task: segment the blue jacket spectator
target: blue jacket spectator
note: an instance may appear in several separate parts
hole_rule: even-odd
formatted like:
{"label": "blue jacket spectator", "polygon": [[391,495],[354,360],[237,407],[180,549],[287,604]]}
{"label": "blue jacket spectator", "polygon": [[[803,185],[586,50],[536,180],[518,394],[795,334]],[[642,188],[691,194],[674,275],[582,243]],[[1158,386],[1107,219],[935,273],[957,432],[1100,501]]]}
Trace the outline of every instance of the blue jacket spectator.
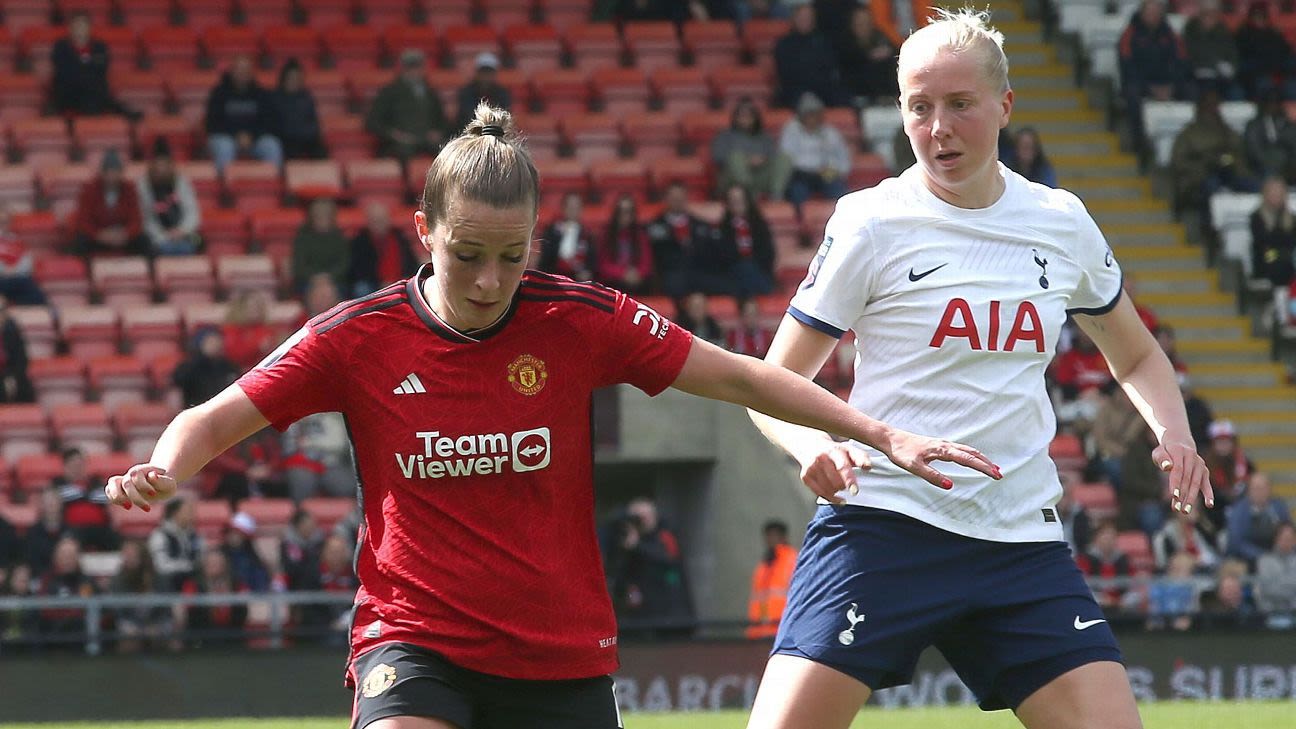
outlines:
{"label": "blue jacket spectator", "polygon": [[829,106],[836,106],[844,102],[836,56],[829,38],[816,28],[814,6],[808,3],[795,9],[792,16],[792,30],[778,41],[774,50],[778,89],[777,101],[780,106],[793,108],[805,92],[813,93]]}
{"label": "blue jacket spectator", "polygon": [[1055,188],[1059,185],[1056,172],[1044,152],[1038,132],[1032,127],[1023,127],[1013,137],[1013,150],[1010,160],[1004,161],[1006,165],[1032,182]]}
{"label": "blue jacket spectator", "polygon": [[289,159],[320,158],[327,156],[315,101],[312,92],[305,86],[303,66],[295,59],[289,59],[281,68],[277,88],[269,94],[276,121],[276,134],[282,143],[284,156]]}
{"label": "blue jacket spectator", "polygon": [[1282,500],[1273,497],[1268,476],[1260,472],[1251,475],[1246,494],[1246,498],[1229,507],[1227,514],[1229,553],[1245,560],[1254,567],[1258,557],[1272,549],[1280,525],[1291,522],[1288,509]]}

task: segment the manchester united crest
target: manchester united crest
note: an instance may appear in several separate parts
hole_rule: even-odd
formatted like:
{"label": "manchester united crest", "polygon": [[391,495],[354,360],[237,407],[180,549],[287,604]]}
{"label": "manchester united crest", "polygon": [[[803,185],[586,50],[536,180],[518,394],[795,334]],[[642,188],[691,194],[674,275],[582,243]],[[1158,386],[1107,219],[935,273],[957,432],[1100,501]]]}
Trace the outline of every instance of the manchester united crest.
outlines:
{"label": "manchester united crest", "polygon": [[394,685],[396,678],[396,670],[391,666],[385,663],[374,666],[367,674],[361,686],[361,695],[366,698],[373,698],[379,696]]}
{"label": "manchester united crest", "polygon": [[508,367],[508,380],[515,390],[527,396],[534,395],[544,388],[548,376],[545,363],[541,360],[529,354],[524,354],[515,359]]}

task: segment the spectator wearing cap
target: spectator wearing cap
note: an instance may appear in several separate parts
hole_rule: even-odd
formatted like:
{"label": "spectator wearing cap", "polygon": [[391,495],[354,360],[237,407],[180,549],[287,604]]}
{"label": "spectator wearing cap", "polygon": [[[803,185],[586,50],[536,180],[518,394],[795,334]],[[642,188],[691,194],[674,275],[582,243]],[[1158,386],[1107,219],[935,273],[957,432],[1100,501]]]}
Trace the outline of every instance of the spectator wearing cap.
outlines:
{"label": "spectator wearing cap", "polygon": [[445,140],[447,133],[447,120],[437,93],[427,82],[425,76],[425,58],[422,52],[415,49],[407,49],[400,54],[400,69],[396,78],[381,89],[375,98],[366,118],[365,128],[376,137],[380,155],[405,159],[418,154],[435,154]]}
{"label": "spectator wearing cap", "polygon": [[285,61],[280,71],[276,88],[270,95],[277,128],[277,135],[282,142],[285,159],[319,159],[328,156],[323,140],[315,99],[305,84],[304,68],[296,58]]}
{"label": "spectator wearing cap", "polygon": [[1203,458],[1208,469],[1217,507],[1207,511],[1218,526],[1224,527],[1225,512],[1229,506],[1239,499],[1245,490],[1247,481],[1256,468],[1240,445],[1234,425],[1228,420],[1216,420],[1211,423],[1207,430],[1207,445]]}
{"label": "spectator wearing cap", "polygon": [[75,214],[73,247],[76,251],[87,256],[106,254],[117,255],[143,255],[147,249],[147,240],[144,235],[140,205],[136,188],[125,180],[123,160],[117,150],[109,149],[104,153],[100,166],[100,174],[85,184],[80,190]]}
{"label": "spectator wearing cap", "polygon": [[47,303],[47,299],[33,277],[34,265],[34,257],[24,240],[10,229],[11,212],[7,203],[0,200],[0,295],[15,305],[43,305]]}
{"label": "spectator wearing cap", "polygon": [[201,221],[200,206],[193,187],[188,178],[177,170],[168,144],[164,138],[158,137],[147,171],[137,182],[137,193],[139,197],[143,230],[149,241],[153,255],[190,255],[198,252],[200,243],[198,232]]}
{"label": "spectator wearing cap", "polygon": [[51,87],[53,108],[58,113],[72,115],[100,115],[114,113],[136,118],[139,113],[126,108],[111,94],[108,76],[110,57],[107,44],[92,36],[91,19],[87,12],[76,12],[69,18],[68,35],[56,41],[51,50],[53,73]]}
{"label": "spectator wearing cap", "polygon": [[205,119],[210,155],[219,173],[232,161],[241,157],[251,157],[282,166],[284,153],[281,141],[275,134],[278,128],[275,118],[275,108],[269,93],[256,82],[252,59],[245,55],[237,55],[208,98]]}
{"label": "spectator wearing cap", "polygon": [[774,51],[778,91],[777,98],[780,106],[797,108],[804,94],[811,93],[828,105],[837,105],[844,101],[836,55],[829,38],[817,28],[815,6],[807,0],[793,9],[791,31],[777,41]]}
{"label": "spectator wearing cap", "polygon": [[1285,503],[1272,495],[1272,490],[1268,476],[1262,472],[1255,472],[1249,477],[1245,497],[1227,509],[1228,540],[1228,551],[1230,555],[1246,560],[1253,568],[1260,555],[1272,549],[1280,526],[1291,523],[1289,511]]}
{"label": "spectator wearing cap", "polygon": [[269,571],[264,561],[256,550],[253,541],[257,534],[257,523],[254,517],[242,510],[234,514],[224,531],[221,549],[237,582],[244,584],[253,592],[264,592],[270,590],[271,580]]}
{"label": "spectator wearing cap", "polygon": [[458,113],[452,131],[457,132],[465,128],[474,117],[476,108],[479,103],[485,102],[497,108],[508,110],[512,107],[511,92],[497,81],[500,60],[496,54],[489,52],[482,52],[475,58],[475,72],[469,82],[458,91],[457,100]]}
{"label": "spectator wearing cap", "polygon": [[846,193],[845,178],[850,169],[851,159],[850,152],[843,137],[837,129],[825,123],[823,103],[815,94],[807,92],[800,98],[796,108],[797,114],[785,124],[780,136],[780,150],[791,160],[792,172],[785,195],[789,201],[799,206],[813,195],[834,200]]}

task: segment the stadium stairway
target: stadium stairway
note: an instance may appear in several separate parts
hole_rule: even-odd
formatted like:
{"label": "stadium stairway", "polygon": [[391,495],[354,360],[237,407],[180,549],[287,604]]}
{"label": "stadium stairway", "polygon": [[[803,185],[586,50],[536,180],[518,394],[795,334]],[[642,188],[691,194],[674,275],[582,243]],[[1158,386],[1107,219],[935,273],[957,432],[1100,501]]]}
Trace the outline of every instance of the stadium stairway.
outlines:
{"label": "stadium stairway", "polygon": [[1136,158],[1120,150],[1118,136],[1108,130],[1104,114],[1091,107],[1083,92],[1075,88],[1073,68],[1059,61],[1054,47],[1044,42],[1040,25],[1025,18],[1021,0],[995,0],[992,4],[995,25],[1005,34],[1015,101],[1012,127],[1035,126],[1063,186],[1081,197],[1106,236],[1128,276],[1136,281],[1138,301],[1176,329],[1179,353],[1188,366],[1191,382],[1196,392],[1210,403],[1217,417],[1233,421],[1244,449],[1261,469],[1271,474],[1277,496],[1296,499],[1296,388],[1287,382],[1284,368],[1270,360],[1268,342],[1252,335],[1250,319],[1237,315],[1235,299],[1220,288],[1217,273],[1206,266],[1201,249],[1189,245],[1184,227],[1175,221],[1168,202],[1153,196],[1150,180],[1140,174]]}

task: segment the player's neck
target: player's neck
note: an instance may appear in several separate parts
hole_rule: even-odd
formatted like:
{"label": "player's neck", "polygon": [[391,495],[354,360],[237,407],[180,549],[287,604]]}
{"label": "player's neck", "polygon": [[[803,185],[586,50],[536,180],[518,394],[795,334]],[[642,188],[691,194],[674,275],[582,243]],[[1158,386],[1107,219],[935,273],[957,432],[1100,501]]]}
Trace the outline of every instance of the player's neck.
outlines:
{"label": "player's neck", "polygon": [[443,325],[461,334],[468,336],[494,328],[508,313],[508,308],[493,321],[482,327],[463,327],[452,314],[444,298],[437,294],[435,279],[435,275],[426,277],[420,289],[421,293],[429,309]]}
{"label": "player's neck", "polygon": [[1006,189],[1006,184],[999,170],[997,160],[992,160],[987,169],[983,172],[955,187],[944,186],[931,175],[923,175],[923,183],[932,194],[947,204],[964,209],[983,209],[994,205],[1002,196]]}

